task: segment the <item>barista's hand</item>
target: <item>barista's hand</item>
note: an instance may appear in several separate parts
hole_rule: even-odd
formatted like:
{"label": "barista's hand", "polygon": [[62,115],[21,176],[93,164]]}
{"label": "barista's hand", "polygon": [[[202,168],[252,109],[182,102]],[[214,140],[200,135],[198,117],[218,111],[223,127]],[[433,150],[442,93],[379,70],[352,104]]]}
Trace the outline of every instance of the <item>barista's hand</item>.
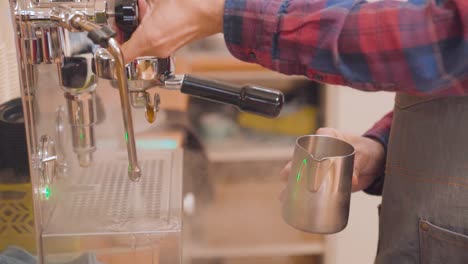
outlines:
{"label": "barista's hand", "polygon": [[[326,135],[338,138],[352,144],[355,149],[355,155],[353,176],[352,183],[352,191],[354,192],[362,190],[368,187],[378,175],[384,165],[385,159],[384,147],[377,141],[365,137],[352,135],[344,133],[332,128],[321,128],[317,130],[317,134],[322,135]],[[287,182],[287,180],[291,170],[291,162],[287,162],[289,163],[284,167],[280,173],[281,179]],[[280,199],[282,200],[284,195],[285,190],[283,190],[280,195]]]}
{"label": "barista's hand", "polygon": [[217,33],[222,32],[224,5],[224,0],[146,0],[139,0],[140,16],[142,18],[139,26],[132,36],[127,42],[123,44],[122,50],[126,63],[140,56],[154,56],[164,58],[169,56],[178,49],[192,41],[206,37]]}

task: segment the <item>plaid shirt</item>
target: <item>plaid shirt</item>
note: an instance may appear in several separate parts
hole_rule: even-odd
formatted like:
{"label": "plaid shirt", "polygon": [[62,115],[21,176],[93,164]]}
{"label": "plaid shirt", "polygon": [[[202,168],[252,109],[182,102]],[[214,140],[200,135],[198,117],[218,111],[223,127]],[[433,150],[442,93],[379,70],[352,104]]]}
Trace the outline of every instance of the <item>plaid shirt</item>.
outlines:
{"label": "plaid shirt", "polygon": [[[343,85],[366,91],[390,91],[403,92],[415,95],[433,95],[448,96],[468,94],[468,0],[387,0],[369,3],[362,0],[225,0],[224,29],[225,40],[231,53],[240,60],[256,63],[273,70],[288,74],[303,75],[319,82]],[[378,139],[386,147],[393,114],[389,114],[364,135]]]}
{"label": "plaid shirt", "polygon": [[224,25],[225,40],[231,53],[236,57],[244,61],[257,63],[273,70],[287,74],[304,75],[321,82],[348,86],[367,91],[396,91],[409,93],[415,95],[464,95],[468,93],[468,0],[411,0],[407,2],[392,0],[369,3],[359,0],[226,0],[225,6]]}

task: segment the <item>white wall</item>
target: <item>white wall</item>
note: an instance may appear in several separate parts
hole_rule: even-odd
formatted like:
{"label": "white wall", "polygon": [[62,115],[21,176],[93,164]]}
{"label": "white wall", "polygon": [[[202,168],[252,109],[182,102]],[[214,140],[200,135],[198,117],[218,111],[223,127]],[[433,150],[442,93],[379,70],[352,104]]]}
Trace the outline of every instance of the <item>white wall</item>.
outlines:
{"label": "white wall", "polygon": [[[351,263],[368,264],[373,263],[377,247],[378,227],[377,207],[380,202],[380,197],[375,197],[359,192],[352,195],[349,223],[346,229],[338,234],[327,237],[327,246],[325,260],[325,264],[346,264]],[[327,126],[358,134],[362,134],[385,114],[393,108],[393,102],[394,94],[381,92],[375,93],[367,93],[348,88],[349,87],[327,86],[325,98],[326,106],[326,116],[325,123]]]}

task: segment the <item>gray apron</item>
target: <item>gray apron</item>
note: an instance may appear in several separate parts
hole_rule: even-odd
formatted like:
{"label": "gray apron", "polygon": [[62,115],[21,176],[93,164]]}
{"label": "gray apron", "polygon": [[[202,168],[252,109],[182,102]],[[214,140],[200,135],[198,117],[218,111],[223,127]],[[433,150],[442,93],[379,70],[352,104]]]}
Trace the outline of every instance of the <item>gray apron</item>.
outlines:
{"label": "gray apron", "polygon": [[376,264],[395,264],[418,263],[424,264],[447,263],[468,263],[468,97],[421,98],[397,93],[387,156],[386,175],[380,212],[379,241]]}

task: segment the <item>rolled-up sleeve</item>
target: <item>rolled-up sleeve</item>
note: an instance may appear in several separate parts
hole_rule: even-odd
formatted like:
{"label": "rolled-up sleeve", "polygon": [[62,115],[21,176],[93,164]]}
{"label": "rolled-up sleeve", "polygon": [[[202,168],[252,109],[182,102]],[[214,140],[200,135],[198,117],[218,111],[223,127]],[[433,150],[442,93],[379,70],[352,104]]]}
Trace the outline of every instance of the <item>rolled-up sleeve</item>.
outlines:
{"label": "rolled-up sleeve", "polygon": [[240,60],[259,64],[270,69],[286,74],[297,75],[304,75],[319,82],[348,86],[367,91],[396,91],[419,95],[468,95],[468,15],[468,0],[447,0],[403,1],[391,0],[372,2],[356,0],[226,0],[224,12],[224,34],[226,43],[231,53]]}

